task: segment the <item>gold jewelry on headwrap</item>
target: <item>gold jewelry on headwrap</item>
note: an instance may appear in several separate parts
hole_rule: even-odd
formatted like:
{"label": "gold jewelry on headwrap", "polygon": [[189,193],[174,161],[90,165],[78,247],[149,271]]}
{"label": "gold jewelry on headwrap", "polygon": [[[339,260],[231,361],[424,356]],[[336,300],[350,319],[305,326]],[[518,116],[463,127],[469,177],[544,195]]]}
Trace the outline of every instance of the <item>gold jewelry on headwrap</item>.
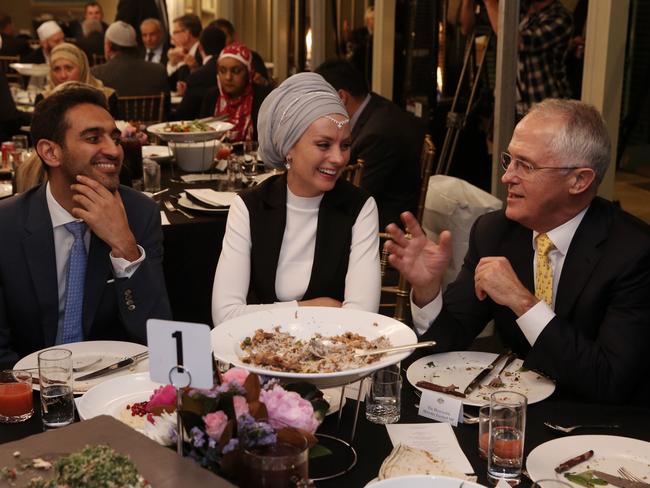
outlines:
{"label": "gold jewelry on headwrap", "polygon": [[323,117],[333,122],[339,130],[342,129],[345,125],[350,123],[350,119],[344,119],[339,121],[332,117],[328,115],[326,115]]}

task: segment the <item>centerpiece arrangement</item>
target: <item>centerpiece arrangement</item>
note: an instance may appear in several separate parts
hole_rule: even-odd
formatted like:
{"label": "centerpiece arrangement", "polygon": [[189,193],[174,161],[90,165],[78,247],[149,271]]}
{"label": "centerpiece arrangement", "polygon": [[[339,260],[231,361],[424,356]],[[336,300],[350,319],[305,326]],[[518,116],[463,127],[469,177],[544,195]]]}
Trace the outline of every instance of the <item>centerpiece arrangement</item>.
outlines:
{"label": "centerpiece arrangement", "polygon": [[[217,385],[209,390],[188,388],[183,391],[181,418],[182,422],[185,453],[204,467],[232,479],[241,480],[243,473],[249,473],[256,457],[262,456],[275,457],[304,453],[304,466],[296,466],[296,461],[290,467],[298,471],[305,470],[298,476],[307,478],[306,454],[308,448],[312,457],[327,454],[328,450],[318,444],[314,433],[322,421],[329,406],[322,393],[313,385],[306,383],[282,385],[275,379],[266,379],[241,368],[233,368],[218,377]],[[171,386],[164,386],[154,391],[149,401],[137,406],[132,406],[133,414],[147,416],[143,433],[160,444],[170,446],[175,445],[178,435],[176,423],[176,390]],[[283,471],[275,465],[274,471]]]}

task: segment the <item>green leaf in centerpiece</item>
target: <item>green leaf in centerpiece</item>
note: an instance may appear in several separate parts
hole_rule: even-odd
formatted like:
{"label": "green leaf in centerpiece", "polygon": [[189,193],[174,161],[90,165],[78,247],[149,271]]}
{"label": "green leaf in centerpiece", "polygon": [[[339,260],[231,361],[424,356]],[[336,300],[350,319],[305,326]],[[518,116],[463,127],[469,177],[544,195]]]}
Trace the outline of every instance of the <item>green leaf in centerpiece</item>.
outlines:
{"label": "green leaf in centerpiece", "polygon": [[310,449],[309,454],[309,459],[314,459],[320,457],[326,456],[332,454],[332,451],[326,447],[321,444],[316,444]]}
{"label": "green leaf in centerpiece", "polygon": [[564,474],[565,478],[572,482],[588,488],[594,488],[595,485],[607,485],[607,482],[595,476],[592,471],[583,471],[585,472],[577,473],[569,472]]}

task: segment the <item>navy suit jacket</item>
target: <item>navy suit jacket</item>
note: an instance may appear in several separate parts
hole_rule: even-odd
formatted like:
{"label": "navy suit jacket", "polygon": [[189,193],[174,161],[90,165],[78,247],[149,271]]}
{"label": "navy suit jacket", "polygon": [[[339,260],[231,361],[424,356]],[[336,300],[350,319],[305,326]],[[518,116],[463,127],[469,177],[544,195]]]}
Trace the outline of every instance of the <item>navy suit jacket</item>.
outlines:
{"label": "navy suit jacket", "polygon": [[217,86],[217,56],[212,56],[205,64],[189,74],[186,80],[187,85],[185,93],[176,113],[176,119],[181,120],[189,120],[197,118],[201,109],[203,98],[207,90],[213,87]]}
{"label": "navy suit jacket", "polygon": [[648,350],[650,342],[650,227],[602,199],[596,198],[585,215],[574,236],[565,259],[558,287],[555,308],[556,317],[543,329],[532,348],[522,333],[511,310],[494,302],[489,298],[479,302],[474,290],[474,271],[479,259],[488,256],[504,256],[509,260],[520,281],[534,294],[532,231],[505,217],[504,211],[493,212],[480,217],[473,226],[467,254],[462,268],[457,278],[444,293],[443,310],[423,338],[437,340],[440,350],[465,350],[489,321],[494,319],[496,328],[504,343],[524,359],[524,367],[538,371],[555,380],[561,394],[591,401],[605,402],[650,401]]}
{"label": "navy suit jacket", "polygon": [[[54,345],[58,326],[58,291],[53,233],[44,184],[15,197],[0,202],[0,324],[0,363],[9,364],[34,351]],[[151,318],[170,319],[171,313],[162,268],[163,253],[160,214],[157,206],[152,200],[126,187],[119,187],[129,223],[138,244],[144,248],[147,257],[129,279],[114,279],[109,255],[110,247],[92,233],[89,247],[83,309],[83,330],[86,340],[126,340],[145,344],[146,340],[146,319]]]}

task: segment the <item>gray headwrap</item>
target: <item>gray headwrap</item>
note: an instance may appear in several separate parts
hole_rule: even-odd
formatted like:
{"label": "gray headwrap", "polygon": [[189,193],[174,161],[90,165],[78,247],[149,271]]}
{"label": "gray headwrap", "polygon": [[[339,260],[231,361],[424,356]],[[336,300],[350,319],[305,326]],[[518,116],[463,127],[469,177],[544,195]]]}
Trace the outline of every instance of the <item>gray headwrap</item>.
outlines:
{"label": "gray headwrap", "polygon": [[258,116],[258,153],[264,163],[277,167],[284,167],[286,155],[312,123],[319,118],[329,114],[341,114],[348,118],[348,113],[334,88],[320,75],[314,73],[306,72],[291,76],[269,94],[262,103]]}

